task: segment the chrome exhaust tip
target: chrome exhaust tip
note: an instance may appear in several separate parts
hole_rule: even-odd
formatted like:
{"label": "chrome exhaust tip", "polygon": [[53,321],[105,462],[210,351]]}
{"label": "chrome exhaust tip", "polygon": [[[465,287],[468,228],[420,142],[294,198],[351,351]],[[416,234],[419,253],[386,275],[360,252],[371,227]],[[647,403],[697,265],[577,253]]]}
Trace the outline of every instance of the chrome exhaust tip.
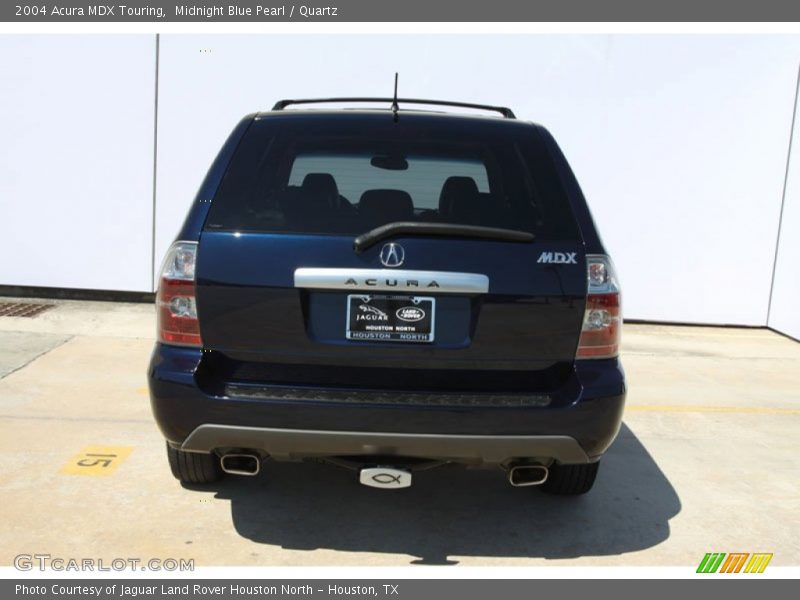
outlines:
{"label": "chrome exhaust tip", "polygon": [[544,483],[547,479],[549,471],[548,468],[542,465],[515,465],[508,468],[508,480],[511,485],[515,487],[523,487],[540,485]]}
{"label": "chrome exhaust tip", "polygon": [[233,475],[250,476],[256,476],[260,471],[261,459],[257,454],[234,453],[221,455],[220,461],[220,465],[223,472]]}

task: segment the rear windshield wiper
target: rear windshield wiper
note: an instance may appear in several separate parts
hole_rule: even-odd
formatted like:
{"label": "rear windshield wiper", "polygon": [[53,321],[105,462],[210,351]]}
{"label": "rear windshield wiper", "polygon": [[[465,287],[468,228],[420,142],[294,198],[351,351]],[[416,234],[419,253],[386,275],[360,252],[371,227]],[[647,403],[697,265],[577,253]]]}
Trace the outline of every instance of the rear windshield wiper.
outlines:
{"label": "rear windshield wiper", "polygon": [[356,237],[354,241],[354,249],[356,253],[360,253],[375,244],[385,239],[401,234],[421,236],[438,236],[471,238],[527,243],[534,241],[534,234],[526,231],[467,225],[430,223],[422,222],[393,222],[378,227]]}

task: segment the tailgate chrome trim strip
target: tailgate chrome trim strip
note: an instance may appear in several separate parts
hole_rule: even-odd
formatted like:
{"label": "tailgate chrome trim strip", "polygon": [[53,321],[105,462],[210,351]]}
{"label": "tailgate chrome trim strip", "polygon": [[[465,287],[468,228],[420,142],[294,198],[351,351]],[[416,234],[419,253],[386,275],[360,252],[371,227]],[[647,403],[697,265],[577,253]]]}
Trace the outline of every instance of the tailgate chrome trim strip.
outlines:
{"label": "tailgate chrome trim strip", "polygon": [[476,294],[487,293],[489,289],[489,278],[482,274],[470,273],[392,269],[311,268],[301,267],[294,271],[294,287],[301,288],[338,290],[413,292]]}

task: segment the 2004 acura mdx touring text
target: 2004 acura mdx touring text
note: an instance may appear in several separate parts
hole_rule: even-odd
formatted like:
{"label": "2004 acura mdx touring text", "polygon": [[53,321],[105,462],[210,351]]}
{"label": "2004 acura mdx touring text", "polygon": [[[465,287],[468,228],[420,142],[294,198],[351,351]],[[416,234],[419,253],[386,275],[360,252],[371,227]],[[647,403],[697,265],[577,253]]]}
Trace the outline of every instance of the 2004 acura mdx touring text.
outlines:
{"label": "2004 acura mdx touring text", "polygon": [[[184,483],[207,483],[227,474],[256,475],[266,460],[324,460],[356,470],[362,484],[389,489],[408,487],[414,470],[446,463],[505,468],[510,483],[558,494],[583,494],[593,486],[600,459],[619,431],[626,387],[618,355],[621,320],[619,286],[577,181],[552,136],[541,126],[517,120],[509,108],[401,98],[379,109],[289,110],[289,105],[330,102],[286,99],[267,112],[246,116],[233,131],[216,158],[163,265],[157,297],[158,337],[148,372],[152,409],[163,433],[172,473]],[[460,112],[435,112],[430,107],[459,107]],[[477,116],[475,110],[496,111],[500,116]]]}

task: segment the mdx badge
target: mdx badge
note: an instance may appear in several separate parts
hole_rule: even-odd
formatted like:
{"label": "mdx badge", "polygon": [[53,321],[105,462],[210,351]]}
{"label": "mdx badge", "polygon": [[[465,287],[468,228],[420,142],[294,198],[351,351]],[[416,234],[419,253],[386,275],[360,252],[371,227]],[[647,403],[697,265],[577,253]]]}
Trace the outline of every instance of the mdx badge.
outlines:
{"label": "mdx badge", "polygon": [[404,261],[404,249],[400,244],[394,243],[387,243],[382,248],[380,254],[380,259],[382,264],[387,267],[397,267],[402,265]]}
{"label": "mdx badge", "polygon": [[563,253],[561,252],[542,252],[537,261],[537,263],[552,264],[577,264],[576,252]]}

